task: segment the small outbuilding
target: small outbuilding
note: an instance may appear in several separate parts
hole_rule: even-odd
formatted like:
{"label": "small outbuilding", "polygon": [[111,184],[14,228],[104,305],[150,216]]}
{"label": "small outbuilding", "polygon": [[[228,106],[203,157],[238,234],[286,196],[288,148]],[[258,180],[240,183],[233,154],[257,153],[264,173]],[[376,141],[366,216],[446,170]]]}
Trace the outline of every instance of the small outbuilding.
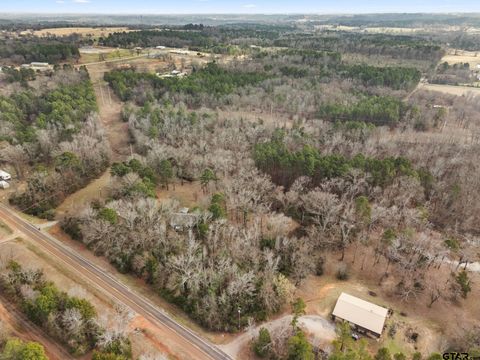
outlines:
{"label": "small outbuilding", "polygon": [[346,321],[349,322],[354,329],[359,332],[372,337],[377,338],[381,337],[389,311],[388,309],[345,293],[342,293],[338,299],[332,314],[334,320]]}

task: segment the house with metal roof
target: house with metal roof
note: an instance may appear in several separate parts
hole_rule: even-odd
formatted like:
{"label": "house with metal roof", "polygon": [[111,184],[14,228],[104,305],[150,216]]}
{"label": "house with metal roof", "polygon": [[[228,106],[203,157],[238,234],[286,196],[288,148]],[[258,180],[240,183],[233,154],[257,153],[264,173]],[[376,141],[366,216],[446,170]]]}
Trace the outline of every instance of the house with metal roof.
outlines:
{"label": "house with metal roof", "polygon": [[349,322],[352,327],[359,332],[372,337],[379,338],[382,334],[389,311],[388,309],[345,293],[342,293],[338,299],[334,309],[332,315],[335,320],[345,321]]}

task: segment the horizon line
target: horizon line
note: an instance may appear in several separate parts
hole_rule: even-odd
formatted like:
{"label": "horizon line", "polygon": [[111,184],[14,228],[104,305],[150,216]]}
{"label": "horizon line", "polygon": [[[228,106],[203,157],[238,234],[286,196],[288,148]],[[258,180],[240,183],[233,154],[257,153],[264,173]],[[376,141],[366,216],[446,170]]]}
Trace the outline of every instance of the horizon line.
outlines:
{"label": "horizon line", "polygon": [[225,15],[223,16],[232,15],[268,16],[279,15],[299,15],[308,16],[331,15],[379,15],[383,14],[404,15],[442,15],[480,15],[480,11],[431,11],[427,12],[423,11],[414,11],[410,12],[406,11],[390,11],[368,12],[277,12],[260,12],[256,13],[252,12],[224,12],[186,13],[174,13],[167,12],[163,13],[131,12],[51,12],[40,12],[10,11],[8,12],[0,12],[0,16],[5,15],[30,15],[34,16],[45,15],[55,16],[90,15],[96,15],[100,16],[105,15],[119,15],[130,16],[134,15],[143,16],[192,16]]}

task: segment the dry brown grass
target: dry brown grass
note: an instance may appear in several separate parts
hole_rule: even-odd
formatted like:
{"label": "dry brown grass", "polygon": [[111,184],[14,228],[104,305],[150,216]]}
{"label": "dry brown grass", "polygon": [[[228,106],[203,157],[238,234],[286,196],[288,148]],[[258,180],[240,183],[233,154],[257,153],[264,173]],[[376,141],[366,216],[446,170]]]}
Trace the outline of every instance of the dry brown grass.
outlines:
{"label": "dry brown grass", "polygon": [[159,201],[168,200],[176,200],[183,206],[191,208],[205,202],[209,195],[204,193],[201,188],[201,185],[199,181],[192,182],[184,182],[183,186],[179,181],[175,186],[171,185],[169,186],[169,190],[159,187],[157,190],[157,196]]}
{"label": "dry brown grass", "polygon": [[66,36],[74,34],[78,34],[85,37],[87,36],[96,37],[103,37],[115,32],[123,32],[138,31],[136,30],[132,30],[127,27],[68,27],[66,28],[49,28],[35,31],[32,33],[36,36],[43,37],[51,35],[58,36]]}
{"label": "dry brown grass", "polygon": [[10,228],[4,223],[1,220],[0,222],[0,240],[9,235],[13,233],[12,232]]}
{"label": "dry brown grass", "polygon": [[87,186],[68,196],[56,209],[57,218],[70,214],[78,214],[82,209],[87,207],[92,201],[99,199],[104,199],[108,194],[108,188],[110,185],[111,178],[110,169],[107,169],[103,175],[89,183]]}
{"label": "dry brown grass", "polygon": [[418,88],[419,89],[431,91],[435,91],[448,94],[460,96],[465,96],[471,94],[478,96],[480,95],[480,87],[458,86],[452,85],[430,84],[420,84]]}
{"label": "dry brown grass", "polygon": [[[400,280],[392,274],[401,274],[401,270],[395,270],[390,266],[389,276],[380,284],[379,280],[387,267],[386,260],[382,259],[378,264],[373,264],[374,255],[372,249],[362,248],[358,249],[355,263],[353,263],[354,251],[353,247],[347,251],[345,262],[350,268],[351,278],[346,281],[340,281],[335,278],[335,273],[339,263],[340,254],[331,254],[327,258],[324,275],[320,277],[311,276],[299,287],[297,295],[303,298],[307,305],[307,313],[325,316],[330,316],[340,292],[346,292],[385,307],[393,309],[394,313],[393,317],[387,321],[388,326],[382,337],[380,342],[370,341],[370,348],[375,351],[378,347],[386,346],[395,351],[402,351],[409,353],[419,351],[425,354],[442,350],[446,343],[447,337],[455,333],[456,329],[462,329],[466,323],[479,320],[475,314],[480,313],[480,303],[477,299],[480,295],[480,288],[476,285],[466,300],[461,300],[459,304],[454,304],[443,298],[428,308],[428,295],[426,291],[407,301],[401,301],[398,296],[392,293],[391,288]],[[439,270],[435,269],[435,280],[441,282],[450,276],[451,267],[445,263]],[[418,342],[415,344],[406,338],[405,333],[409,328],[419,334]],[[397,334],[392,338],[388,336],[388,329],[393,322],[398,326]],[[477,284],[480,279],[478,274],[470,273],[473,282]],[[361,269],[364,256],[366,256],[365,267]],[[370,296],[369,291],[377,293],[376,297]],[[407,315],[402,317],[401,312]]]}

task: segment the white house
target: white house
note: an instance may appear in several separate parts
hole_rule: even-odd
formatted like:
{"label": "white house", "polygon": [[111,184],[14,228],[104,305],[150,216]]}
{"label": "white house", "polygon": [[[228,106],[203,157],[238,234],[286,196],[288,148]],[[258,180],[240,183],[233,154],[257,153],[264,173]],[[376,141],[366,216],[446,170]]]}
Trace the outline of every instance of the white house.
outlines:
{"label": "white house", "polygon": [[7,181],[7,180],[11,180],[11,175],[8,173],[2,170],[0,170],[0,180]]}
{"label": "white house", "polygon": [[341,320],[349,322],[355,330],[378,339],[382,334],[389,310],[385,308],[345,293],[342,293],[338,299],[334,309],[332,315],[335,320]]}

